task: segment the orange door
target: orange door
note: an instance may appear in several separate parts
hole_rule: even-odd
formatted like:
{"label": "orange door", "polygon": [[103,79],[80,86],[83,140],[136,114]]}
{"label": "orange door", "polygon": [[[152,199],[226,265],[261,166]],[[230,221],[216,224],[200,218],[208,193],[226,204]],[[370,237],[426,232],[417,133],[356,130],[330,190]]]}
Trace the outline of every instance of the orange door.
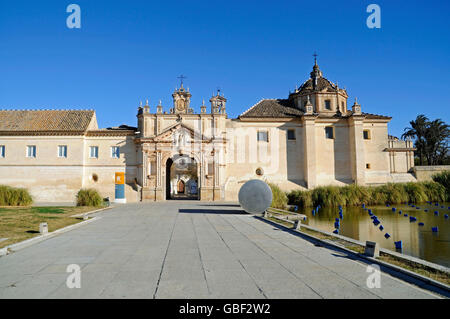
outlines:
{"label": "orange door", "polygon": [[184,193],[185,188],[185,184],[181,179],[178,183],[178,191],[179,195],[180,193]]}

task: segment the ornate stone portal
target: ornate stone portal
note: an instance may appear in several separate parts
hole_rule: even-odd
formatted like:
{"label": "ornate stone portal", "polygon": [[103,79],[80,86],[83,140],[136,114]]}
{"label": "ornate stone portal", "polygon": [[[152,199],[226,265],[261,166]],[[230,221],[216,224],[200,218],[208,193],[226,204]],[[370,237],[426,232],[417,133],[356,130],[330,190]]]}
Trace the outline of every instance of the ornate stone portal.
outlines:
{"label": "ornate stone portal", "polygon": [[225,152],[225,124],[226,116],[225,107],[226,99],[218,93],[211,100],[211,113],[194,114],[189,105],[191,94],[182,86],[173,93],[173,107],[168,115],[159,111],[162,107],[161,103],[157,106],[157,113],[151,113],[149,107],[139,108],[138,115],[138,122],[140,137],[135,140],[141,150],[142,155],[138,181],[142,186],[142,200],[196,199],[205,200],[223,200],[225,168],[223,156]]}

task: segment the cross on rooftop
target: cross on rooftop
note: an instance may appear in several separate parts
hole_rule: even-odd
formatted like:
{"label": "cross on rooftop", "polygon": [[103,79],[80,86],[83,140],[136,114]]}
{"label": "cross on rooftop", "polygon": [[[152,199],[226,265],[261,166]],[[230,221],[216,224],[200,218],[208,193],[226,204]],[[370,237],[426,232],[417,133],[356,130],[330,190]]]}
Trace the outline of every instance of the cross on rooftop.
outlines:
{"label": "cross on rooftop", "polygon": [[182,74],[183,75],[181,75],[176,78],[180,79],[181,83],[181,85],[179,86],[183,87],[183,80],[187,78],[187,77]]}

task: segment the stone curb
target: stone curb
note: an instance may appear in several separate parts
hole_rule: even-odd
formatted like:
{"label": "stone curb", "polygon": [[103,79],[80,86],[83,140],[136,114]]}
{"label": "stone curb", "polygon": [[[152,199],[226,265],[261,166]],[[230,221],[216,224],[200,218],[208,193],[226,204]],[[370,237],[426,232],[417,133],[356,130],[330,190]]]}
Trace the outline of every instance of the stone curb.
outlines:
{"label": "stone curb", "polygon": [[[447,292],[450,292],[450,286],[440,282],[411,271],[395,265],[358,253],[345,247],[331,241],[318,238],[313,236],[294,229],[290,228],[278,223],[264,218],[259,216],[255,216],[256,218],[261,220],[270,222],[288,230],[293,231],[322,243],[325,245],[331,246],[345,251],[348,253],[364,259],[368,260],[372,262],[394,270],[409,276],[417,279],[425,283],[442,289]],[[353,243],[362,244],[359,241],[343,236],[330,233],[316,229],[306,225],[301,225],[301,227],[312,230],[347,241]],[[391,251],[387,250],[382,251],[388,254],[391,254]],[[287,221],[283,219],[282,219],[280,220]],[[401,258],[406,259],[402,256]],[[289,221],[288,222],[293,223]]]}
{"label": "stone curb", "polygon": [[72,217],[81,217],[88,216],[92,214],[100,212],[106,210],[114,208],[112,207],[114,206],[109,206],[107,207],[101,208],[96,210],[83,213],[69,216]]}
{"label": "stone curb", "polygon": [[30,246],[34,244],[38,243],[56,236],[60,234],[74,229],[102,218],[100,217],[94,217],[94,218],[65,227],[54,231],[45,235],[42,235],[25,240],[5,247],[0,250],[0,256],[4,256],[11,253]]}

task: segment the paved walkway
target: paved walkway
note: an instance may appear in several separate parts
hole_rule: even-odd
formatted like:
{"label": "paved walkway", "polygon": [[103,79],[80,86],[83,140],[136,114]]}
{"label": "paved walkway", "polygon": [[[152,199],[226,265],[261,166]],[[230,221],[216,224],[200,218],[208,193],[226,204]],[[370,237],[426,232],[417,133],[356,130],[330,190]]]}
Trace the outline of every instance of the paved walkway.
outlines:
{"label": "paved walkway", "polygon": [[[311,242],[277,228],[242,212],[236,205],[176,201],[168,203],[132,204],[117,207],[100,213],[101,219],[19,251],[4,257],[0,257],[0,298],[431,298],[432,294],[384,273],[381,278],[381,288],[368,289],[366,285],[367,264],[336,250],[316,246]],[[69,289],[66,285],[67,276],[66,269],[69,264],[78,264],[81,268],[81,289]]]}

